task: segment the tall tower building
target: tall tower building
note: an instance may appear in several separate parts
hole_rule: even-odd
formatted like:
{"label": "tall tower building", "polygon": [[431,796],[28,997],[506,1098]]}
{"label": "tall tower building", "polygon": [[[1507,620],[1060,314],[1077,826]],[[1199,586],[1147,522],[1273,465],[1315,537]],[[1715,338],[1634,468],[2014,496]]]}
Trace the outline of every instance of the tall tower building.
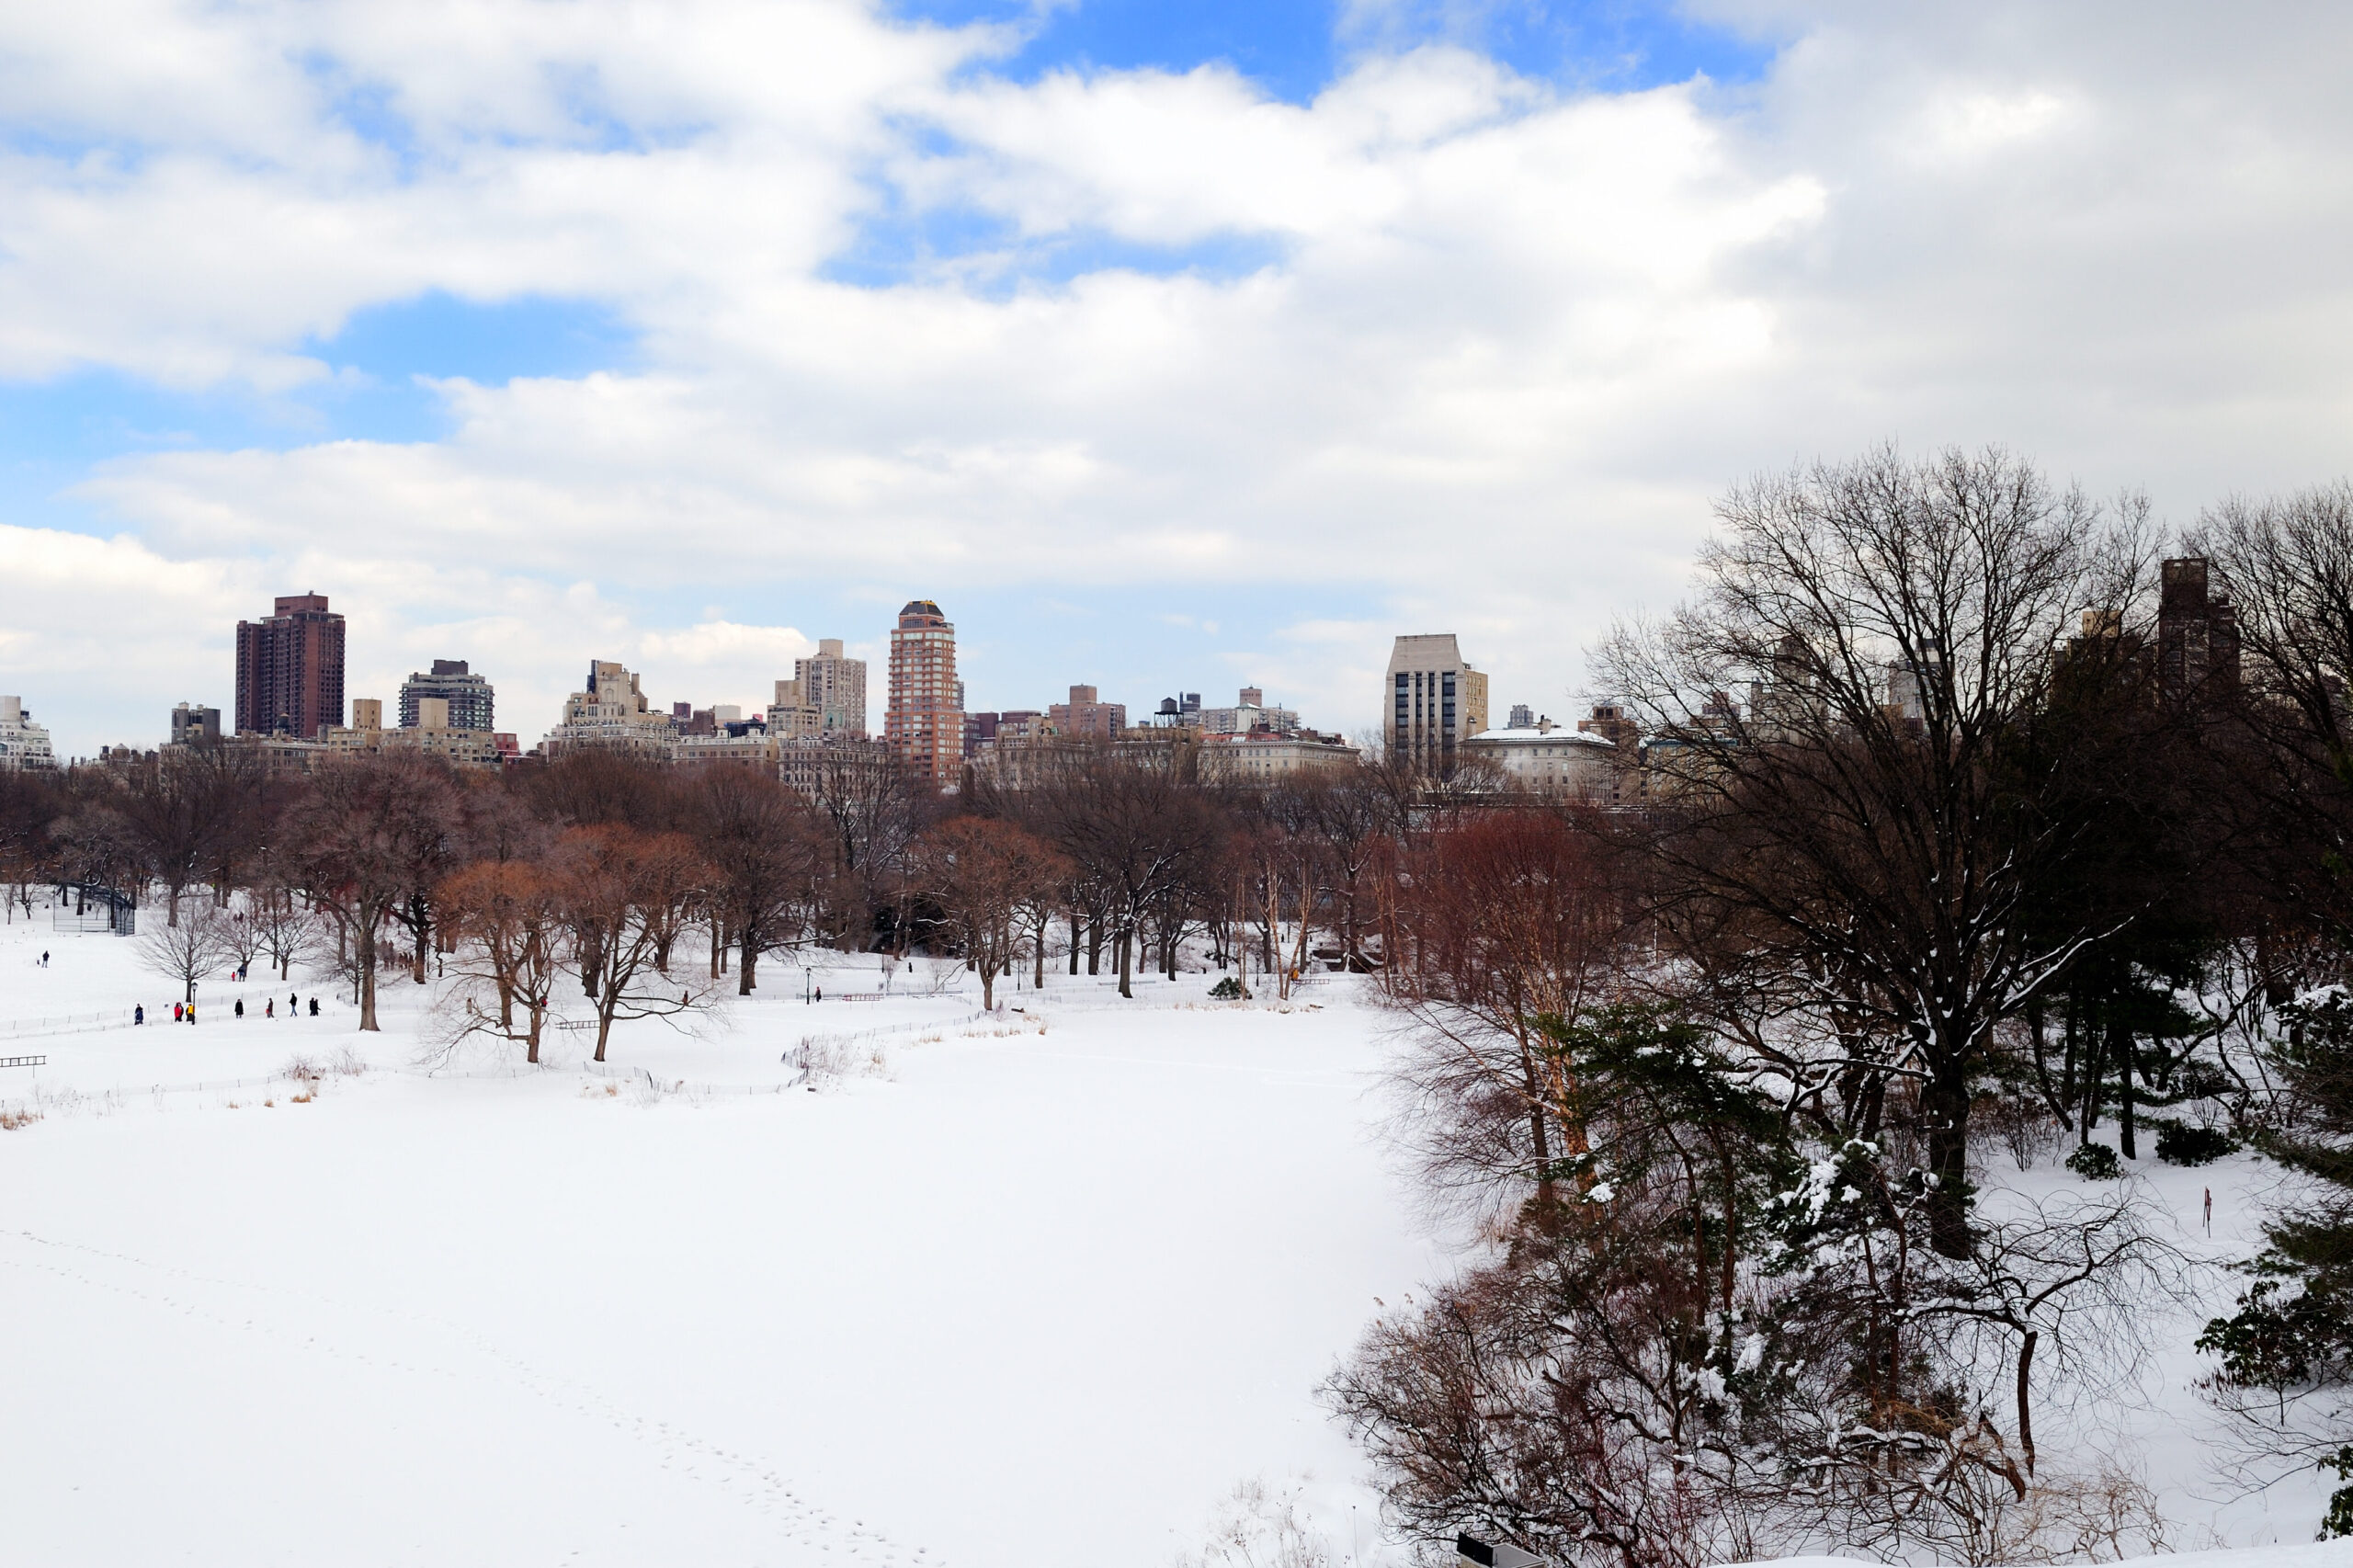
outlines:
{"label": "tall tower building", "polygon": [[1383,690],[1385,744],[1390,756],[1419,771],[1442,776],[1450,773],[1461,742],[1487,728],[1487,677],[1462,660],[1455,634],[1404,635],[1395,639]]}
{"label": "tall tower building", "polygon": [[2195,697],[2211,699],[2234,690],[2240,679],[2241,635],[2234,608],[2226,600],[2212,597],[2209,590],[2210,561],[2193,557],[2164,560],[2161,569],[2161,594],[2158,624],[2158,678],[2161,691],[2170,699],[2180,700]]}
{"label": "tall tower building", "polygon": [[280,733],[313,740],[324,727],[341,727],[344,719],[345,618],[329,610],[326,596],[308,595],[276,597],[273,616],[261,621],[239,621],[236,631],[236,731],[241,733]]}
{"label": "tall tower building", "polygon": [[914,600],[904,607],[891,638],[890,688],[884,738],[892,754],[939,783],[950,782],[960,777],[963,745],[963,726],[955,666],[954,629],[932,600]]}
{"label": "tall tower building", "polygon": [[[820,733],[862,739],[867,735],[867,667],[865,660],[845,657],[841,639],[821,639],[816,655],[796,660],[794,677],[800,707],[815,712],[815,728]],[[895,680],[896,658],[894,641],[893,668]]]}
{"label": "tall tower building", "polygon": [[420,702],[436,698],[447,702],[447,728],[485,731],[494,730],[494,690],[483,675],[470,673],[468,662],[437,659],[432,662],[430,673],[413,673],[399,689],[399,722],[402,728],[420,728]]}

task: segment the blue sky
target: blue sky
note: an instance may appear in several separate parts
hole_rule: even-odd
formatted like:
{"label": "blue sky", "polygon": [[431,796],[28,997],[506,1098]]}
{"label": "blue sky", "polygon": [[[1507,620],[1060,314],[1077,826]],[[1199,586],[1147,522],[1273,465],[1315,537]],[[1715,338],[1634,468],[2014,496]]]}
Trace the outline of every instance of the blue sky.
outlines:
{"label": "blue sky", "polygon": [[990,67],[1019,81],[1051,71],[1152,68],[1180,72],[1211,62],[1228,64],[1279,99],[1307,103],[1358,54],[1369,49],[1392,50],[1430,40],[1455,43],[1487,54],[1525,75],[1569,85],[1621,90],[1684,81],[1699,73],[1720,82],[1751,81],[1770,62],[1771,49],[1758,40],[1691,21],[1676,6],[1613,0],[1564,0],[1552,4],[1491,0],[1419,0],[1364,8],[1351,26],[1344,7],[1328,0],[1079,0],[1078,4],[1040,6],[1018,0],[903,0],[892,8],[902,16],[952,25],[982,20],[1023,27],[1031,36],[1017,56]]}

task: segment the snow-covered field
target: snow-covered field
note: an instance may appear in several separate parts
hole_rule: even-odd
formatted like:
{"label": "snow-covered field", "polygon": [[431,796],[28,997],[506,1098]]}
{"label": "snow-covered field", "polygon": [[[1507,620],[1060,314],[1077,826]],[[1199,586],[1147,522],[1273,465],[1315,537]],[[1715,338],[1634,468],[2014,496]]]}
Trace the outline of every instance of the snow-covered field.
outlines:
{"label": "snow-covered field", "polygon": [[[570,1066],[527,1076],[426,1075],[416,1067],[419,989],[388,983],[385,1032],[361,1038],[344,1002],[293,1019],[257,1017],[265,986],[207,986],[199,1026],[0,1035],[0,1054],[46,1053],[46,1066],[1,1070],[0,1097],[42,1096],[44,1119],[1,1136],[0,1476],[11,1560],[30,1562],[1159,1563],[1200,1543],[1207,1517],[1240,1480],[1300,1477],[1343,1547],[1352,1503],[1370,1550],[1374,1502],[1312,1390],[1374,1308],[1443,1267],[1376,1139],[1379,1025],[1339,983],[1308,992],[1290,1012],[1199,1006],[1200,981],[1142,982],[1132,1005],[1084,978],[1007,998],[1030,1011],[974,1022],[974,996],[802,1005],[799,970],[773,964],[764,993],[697,1040],[648,1022],[617,1030],[610,1079]],[[140,971],[131,940],[53,934],[47,920],[0,927],[0,1025],[131,1006],[168,1018],[172,988]],[[837,1052],[873,1072],[809,1093],[779,1058],[806,1033],[881,1030]],[[324,1064],[351,1045],[371,1068],[326,1077],[309,1104],[267,1077],[299,1052]],[[819,978],[831,994],[876,986],[875,960]]]}
{"label": "snow-covered field", "polygon": [[[871,958],[815,977],[836,1000],[805,1006],[798,967],[772,961],[759,998],[727,1004],[697,1039],[652,1022],[622,1027],[602,1074],[580,1062],[582,1035],[555,1034],[556,1066],[526,1075],[483,1055],[430,1071],[419,1062],[425,990],[387,977],[384,1032],[360,1037],[350,1006],[313,983],[207,986],[199,1027],[169,1025],[172,986],[140,970],[133,941],[54,933],[45,914],[0,927],[0,1055],[46,1054],[46,1065],[0,1069],[0,1100],[43,1115],[0,1138],[0,1483],[9,1561],[47,1563],[1163,1564],[1202,1543],[1208,1519],[1241,1481],[1297,1485],[1338,1562],[1391,1563],[1361,1466],[1313,1392],[1373,1312],[1449,1267],[1380,1133],[1386,1022],[1343,979],[1305,990],[1287,1010],[1204,1004],[1204,979],[1140,980],[1134,1003],[1084,977],[1009,993],[1002,1017],[904,974],[891,1000],[840,1001],[878,983]],[[2325,1487],[2316,1480],[2252,1499],[2227,1496],[2186,1350],[2166,1355],[2128,1418],[2098,1417],[2160,1489],[2181,1548],[2308,1540]],[[2262,1176],[2242,1160],[2191,1172],[2143,1164],[2187,1245],[2206,1252],[2199,1203],[2213,1188],[2216,1256],[2245,1248]],[[813,1033],[845,1071],[813,1093],[783,1058]],[[297,1054],[330,1069],[348,1048],[368,1065],[304,1085],[275,1075]],[[258,1016],[290,991],[326,997],[319,1018]],[[86,1028],[142,1001],[146,1028]]]}

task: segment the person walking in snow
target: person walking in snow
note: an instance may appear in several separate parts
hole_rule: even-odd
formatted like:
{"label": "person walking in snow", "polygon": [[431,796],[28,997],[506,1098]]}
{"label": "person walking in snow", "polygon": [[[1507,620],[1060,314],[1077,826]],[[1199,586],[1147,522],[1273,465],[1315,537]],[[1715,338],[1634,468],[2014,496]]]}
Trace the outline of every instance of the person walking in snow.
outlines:
{"label": "person walking in snow", "polygon": [[274,1017],[274,997],[266,1002],[265,1017]]}
{"label": "person walking in snow", "polygon": [[185,1009],[183,1004],[174,1004],[174,1023],[178,1023],[183,1020]]}
{"label": "person walking in snow", "polygon": [[314,995],[309,1002],[309,1014],[313,1017],[319,1017],[319,1008],[318,998]]}
{"label": "person walking in snow", "polygon": [[134,1026],[143,1026],[143,1004],[134,1006]]}
{"label": "person walking in snow", "polygon": [[40,962],[40,967],[49,967],[50,961],[50,951],[44,950],[41,956]]}
{"label": "person walking in snow", "polygon": [[234,1002],[234,1016],[241,1018],[244,1011],[242,996]]}

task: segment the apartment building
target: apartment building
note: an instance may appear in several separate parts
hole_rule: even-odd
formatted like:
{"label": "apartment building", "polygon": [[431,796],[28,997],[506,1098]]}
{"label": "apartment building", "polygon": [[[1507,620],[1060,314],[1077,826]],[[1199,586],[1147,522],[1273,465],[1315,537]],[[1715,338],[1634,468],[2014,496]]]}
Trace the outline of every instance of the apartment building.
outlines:
{"label": "apartment building", "polygon": [[316,738],[323,729],[343,724],[345,706],[345,618],[330,610],[326,596],[308,594],[276,597],[270,618],[236,623],[236,730],[241,734],[286,734],[305,740]]}
{"label": "apartment building", "polygon": [[382,700],[377,699],[356,699],[351,702],[352,722],[347,726],[331,726],[321,733],[320,742],[325,755],[345,756],[404,751],[444,757],[454,765],[497,769],[515,751],[513,737],[481,729],[453,727],[449,703],[445,698],[424,697],[417,699],[416,723],[385,728]]}
{"label": "apartment building", "polygon": [[891,636],[890,685],[884,738],[893,756],[938,784],[949,784],[961,778],[965,733],[955,665],[954,629],[933,600],[918,599],[904,605]]}
{"label": "apartment building", "polygon": [[57,767],[49,733],[44,726],[35,722],[19,696],[0,696],[0,771],[45,770]]}
{"label": "apartment building", "polygon": [[1047,721],[1053,733],[1063,737],[1111,741],[1127,728],[1127,711],[1124,704],[1101,702],[1097,687],[1074,685],[1070,687],[1068,702],[1050,705]]}
{"label": "apartment building", "polygon": [[562,722],[546,735],[542,749],[551,759],[568,749],[588,746],[607,747],[666,761],[672,759],[676,729],[669,714],[653,709],[640,688],[639,676],[617,662],[598,661],[591,665],[583,690],[568,695]]}
{"label": "apartment building", "polygon": [[867,665],[864,660],[845,656],[842,639],[821,639],[816,655],[796,659],[794,678],[778,683],[778,705],[785,705],[789,687],[794,716],[785,724],[785,732],[863,739],[867,734]]}
{"label": "apartment building", "polygon": [[413,672],[399,690],[399,723],[404,729],[421,726],[420,703],[426,699],[438,699],[445,702],[449,729],[488,732],[494,730],[494,690],[483,676],[470,671],[468,661],[435,659],[429,672]]}

